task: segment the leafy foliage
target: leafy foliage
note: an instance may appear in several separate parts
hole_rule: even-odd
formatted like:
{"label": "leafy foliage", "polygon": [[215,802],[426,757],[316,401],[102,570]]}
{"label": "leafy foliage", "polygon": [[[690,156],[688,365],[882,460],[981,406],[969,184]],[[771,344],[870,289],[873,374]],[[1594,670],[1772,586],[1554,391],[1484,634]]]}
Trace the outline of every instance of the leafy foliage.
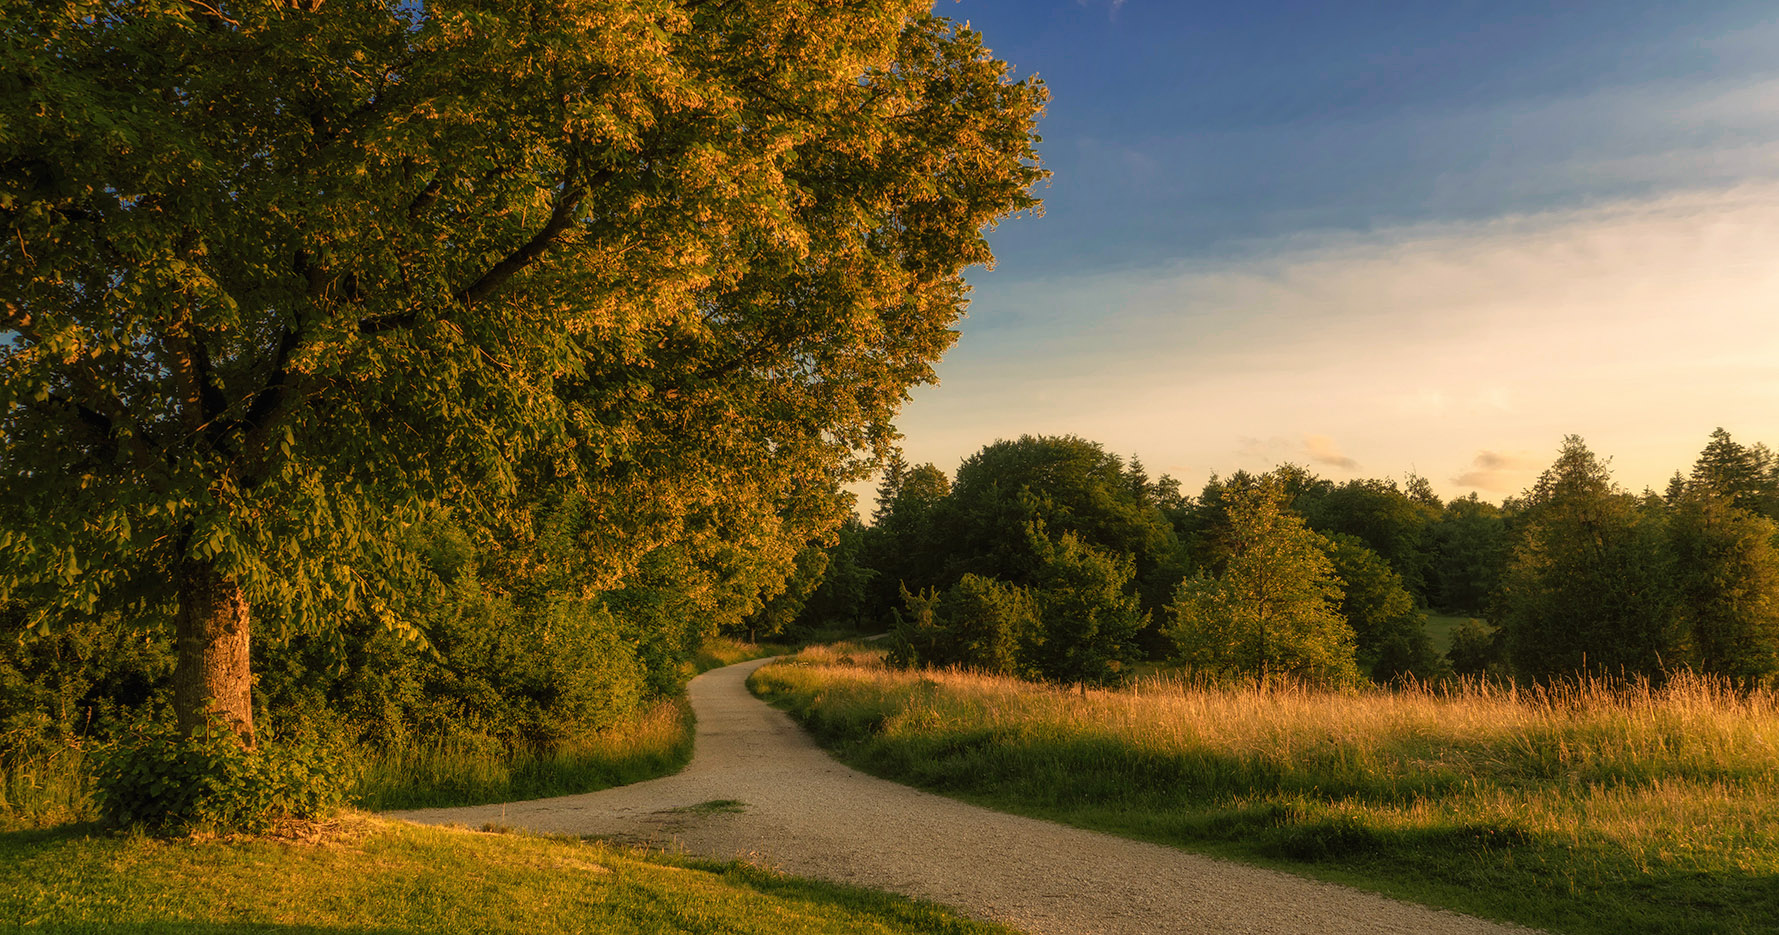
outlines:
{"label": "leafy foliage", "polygon": [[1327,539],[1326,551],[1335,576],[1343,583],[1339,611],[1354,632],[1356,660],[1360,670],[1376,681],[1387,682],[1405,674],[1427,679],[1440,673],[1426,628],[1426,613],[1418,608],[1399,576],[1389,564],[1354,537],[1337,534]]}
{"label": "leafy foliage", "polygon": [[1039,541],[1027,535],[1028,527],[1041,524],[1048,536],[1074,535],[1080,542],[1133,560],[1133,579],[1147,609],[1158,605],[1183,573],[1177,539],[1159,504],[1169,485],[1157,485],[1097,444],[1074,436],[1028,436],[987,445],[960,465],[952,489],[933,519],[944,565],[938,585],[970,572],[1026,585],[1034,584],[1042,559]]}
{"label": "leafy foliage", "polygon": [[1045,637],[1037,606],[1028,591],[993,579],[967,574],[943,593],[904,594],[905,613],[892,633],[890,659],[896,666],[953,666],[993,674],[1016,675],[1036,674],[1033,652]]}
{"label": "leafy foliage", "polygon": [[1501,619],[1515,673],[1528,678],[1543,679],[1583,673],[1656,676],[1687,656],[1686,636],[1675,609],[1661,502],[1638,499],[1618,489],[1606,467],[1577,436],[1568,436],[1553,467],[1544,472],[1526,499],[1524,526],[1501,584]]}
{"label": "leafy foliage", "polygon": [[1219,534],[1219,550],[1225,558],[1217,576],[1199,575],[1182,581],[1172,606],[1169,633],[1178,648],[1179,658],[1192,669],[1224,677],[1250,677],[1264,683],[1276,675],[1343,685],[1357,680],[1353,628],[1339,615],[1342,587],[1320,537],[1286,507],[1284,486],[1280,479],[1269,474],[1245,486],[1224,488],[1223,504],[1228,525]]}
{"label": "leafy foliage", "polygon": [[102,819],[114,825],[140,827],[153,831],[180,831],[190,828],[258,832],[285,818],[305,819],[323,816],[343,802],[350,778],[336,755],[311,739],[262,744],[257,750],[245,747],[227,723],[216,722],[209,729],[187,734],[168,724],[143,724],[100,753],[95,772],[95,794]]}
{"label": "leafy foliage", "polygon": [[1134,559],[1089,544],[1070,531],[1052,539],[1041,525],[1034,524],[1027,532],[1036,561],[1034,594],[1043,631],[1033,652],[1031,666],[1041,677],[1064,684],[1105,685],[1121,681],[1129,664],[1139,656],[1135,638],[1150,620],[1130,586],[1136,574]]}
{"label": "leafy foliage", "polygon": [[180,658],[174,700],[187,727],[217,704],[248,735],[246,644],[250,619],[301,634],[360,619],[421,641],[426,635],[405,594],[439,586],[402,531],[449,513],[492,565],[484,575],[540,609],[551,591],[572,602],[623,592],[627,619],[704,609],[744,619],[796,572],[796,555],[840,521],[834,489],[884,451],[907,387],[929,379],[963,301],[963,268],[991,260],[982,228],[1036,204],[1033,124],[1046,98],[1040,82],[1012,81],[975,35],[906,0],[831,5],[481,2],[275,4],[6,3],[8,81],[0,91],[0,431],[0,469],[15,507],[0,517],[0,593],[39,631],[68,616],[109,614],[190,631],[178,646],[209,647],[211,631],[238,634],[239,653]]}
{"label": "leafy foliage", "polygon": [[1454,673],[1460,676],[1476,678],[1503,675],[1505,671],[1505,655],[1500,630],[1493,629],[1471,617],[1453,629],[1447,658]]}
{"label": "leafy foliage", "polygon": [[1769,518],[1737,506],[1734,497],[1722,495],[1703,485],[1690,486],[1675,508],[1669,525],[1677,606],[1690,641],[1691,662],[1703,671],[1744,681],[1770,678],[1779,672],[1779,527]]}

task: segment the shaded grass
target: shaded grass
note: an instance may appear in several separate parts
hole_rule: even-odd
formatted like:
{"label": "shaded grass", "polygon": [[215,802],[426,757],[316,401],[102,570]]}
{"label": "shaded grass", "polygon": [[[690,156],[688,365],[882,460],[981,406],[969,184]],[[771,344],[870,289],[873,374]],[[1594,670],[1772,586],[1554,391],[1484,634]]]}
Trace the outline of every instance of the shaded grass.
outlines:
{"label": "shaded grass", "polygon": [[807,650],[794,663],[769,665],[754,676],[754,690],[792,711],[844,759],[872,772],[991,806],[1276,866],[1494,918],[1580,934],[1779,932],[1779,696],[1738,695],[1701,681],[1682,680],[1662,690],[1583,684],[1543,692],[1475,685],[1444,693],[1428,690],[1334,694],[1294,689],[1218,688],[1152,681],[1129,691],[1074,693],[1016,681],[963,674],[885,670],[867,649]]}
{"label": "shaded grass", "polygon": [[0,928],[23,927],[32,931],[114,933],[259,933],[582,932],[620,935],[667,932],[778,933],[937,933],[989,935],[1010,930],[960,919],[936,906],[880,893],[793,878],[745,865],[682,860],[580,840],[504,834],[477,834],[405,825],[359,816],[336,822],[331,830],[309,839],[157,839],[89,834],[78,828],[0,833]]}
{"label": "shaded grass", "polygon": [[377,810],[464,806],[584,793],[672,774],[684,768],[692,754],[694,728],[691,708],[683,698],[660,702],[633,722],[541,750],[492,748],[448,741],[360,751],[360,778],[352,800],[365,808]]}
{"label": "shaded grass", "polygon": [[1442,656],[1450,650],[1453,630],[1468,620],[1477,619],[1469,616],[1453,616],[1428,613],[1426,620],[1426,630],[1435,654]]}

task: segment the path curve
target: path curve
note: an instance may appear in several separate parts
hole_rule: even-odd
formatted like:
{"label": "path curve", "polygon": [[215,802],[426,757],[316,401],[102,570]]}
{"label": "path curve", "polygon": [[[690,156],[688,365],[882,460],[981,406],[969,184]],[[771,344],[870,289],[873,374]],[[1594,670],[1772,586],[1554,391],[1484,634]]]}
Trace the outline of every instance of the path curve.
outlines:
{"label": "path curve", "polygon": [[1377,895],[1099,833],[977,807],[860,773],[828,757],[790,717],[749,694],[746,677],[769,660],[756,660],[704,673],[688,685],[698,724],[694,756],[686,771],[666,778],[580,795],[496,805],[400,812],[390,816],[420,823],[477,827],[489,823],[542,832],[596,835],[719,859],[745,859],[795,874],[919,896],[1038,935],[1157,935],[1161,933],[1220,933],[1256,935],[1495,935],[1530,931],[1395,901]]}

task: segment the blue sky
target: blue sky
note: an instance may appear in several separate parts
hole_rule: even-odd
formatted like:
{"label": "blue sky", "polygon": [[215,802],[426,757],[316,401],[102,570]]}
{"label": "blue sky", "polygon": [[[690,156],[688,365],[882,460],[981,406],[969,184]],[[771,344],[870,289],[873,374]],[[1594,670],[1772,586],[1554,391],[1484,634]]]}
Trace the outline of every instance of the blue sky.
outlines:
{"label": "blue sky", "polygon": [[1190,3],[1166,0],[937,0],[936,13],[972,23],[998,57],[1044,78],[1053,93],[1040,148],[1052,173],[1043,218],[1014,220],[992,233],[997,270],[972,270],[973,305],[935,386],[918,389],[900,421],[908,458],[950,469],[985,442],[1029,432],[1074,432],[1197,486],[1211,473],[1297,461],[1331,477],[1425,475],[1447,496],[1475,491],[1492,500],[1525,487],[1570,432],[1584,435],[1634,490],[1687,465],[1718,424],[1745,441],[1779,442],[1779,45],[1779,9],[1768,3]]}

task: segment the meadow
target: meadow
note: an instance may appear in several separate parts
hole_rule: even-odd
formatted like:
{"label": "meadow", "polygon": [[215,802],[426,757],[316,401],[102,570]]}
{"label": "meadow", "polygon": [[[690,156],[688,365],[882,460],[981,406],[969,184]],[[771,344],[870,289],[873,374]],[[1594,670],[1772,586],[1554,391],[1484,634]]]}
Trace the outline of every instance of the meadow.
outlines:
{"label": "meadow", "polygon": [[1452,631],[1467,621],[1474,618],[1463,616],[1428,614],[1425,629],[1430,639],[1433,653],[1443,655],[1450,650],[1452,641]]}
{"label": "meadow", "polygon": [[1160,677],[1120,690],[1076,691],[955,671],[903,671],[885,668],[880,650],[844,646],[810,649],[755,674],[754,691],[792,712],[842,758],[868,771],[993,807],[1254,862],[1479,915],[1574,934],[1779,932],[1779,695],[1737,692],[1704,679],[1680,678],[1660,687],[1583,682],[1536,688],[1473,683],[1456,687],[1333,693],[1297,687],[1213,686]]}

